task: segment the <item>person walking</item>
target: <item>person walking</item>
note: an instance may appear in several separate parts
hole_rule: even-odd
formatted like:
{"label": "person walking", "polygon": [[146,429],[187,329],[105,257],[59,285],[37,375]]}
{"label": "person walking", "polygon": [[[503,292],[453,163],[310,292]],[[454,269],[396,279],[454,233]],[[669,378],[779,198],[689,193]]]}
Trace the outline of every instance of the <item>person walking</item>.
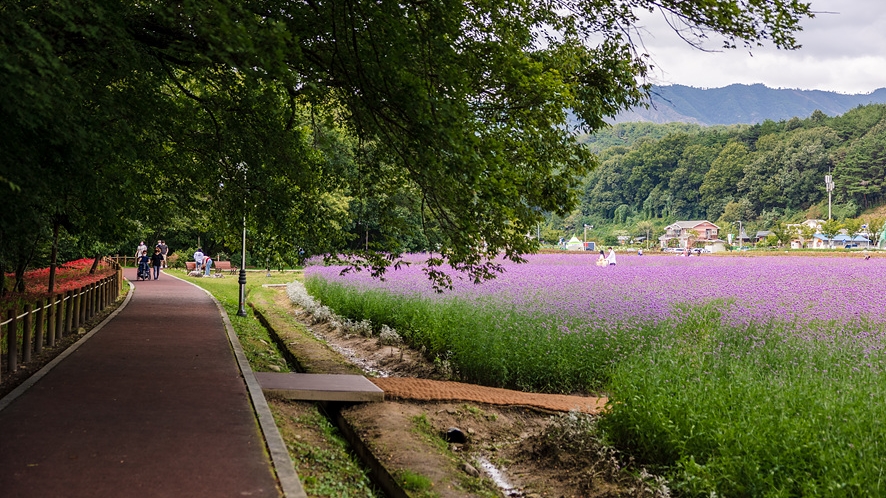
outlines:
{"label": "person walking", "polygon": [[194,260],[196,264],[195,270],[199,271],[201,270],[203,265],[203,261],[205,256],[200,248],[198,248],[195,252],[193,256]]}
{"label": "person walking", "polygon": [[159,242],[159,246],[161,254],[163,257],[163,262],[162,266],[164,269],[168,268],[167,258],[169,249],[164,240],[160,240]]}
{"label": "person walking", "polygon": [[155,247],[154,252],[150,257],[151,263],[153,270],[153,280],[158,280],[160,271],[163,261],[163,257],[161,251],[159,247]]}
{"label": "person walking", "polygon": [[135,256],[137,258],[139,258],[142,254],[147,252],[148,249],[144,241],[142,239],[139,244],[136,251]]}
{"label": "person walking", "polygon": [[206,255],[205,257],[204,255],[203,263],[205,272],[204,276],[208,277],[210,276],[213,259],[210,256]]}

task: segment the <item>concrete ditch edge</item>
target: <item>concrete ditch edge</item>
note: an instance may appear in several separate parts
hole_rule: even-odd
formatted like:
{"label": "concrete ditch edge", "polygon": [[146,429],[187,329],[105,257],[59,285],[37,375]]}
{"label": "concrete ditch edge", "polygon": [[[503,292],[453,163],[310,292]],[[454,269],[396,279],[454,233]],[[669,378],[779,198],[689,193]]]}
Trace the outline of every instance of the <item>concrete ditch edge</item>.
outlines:
{"label": "concrete ditch edge", "polygon": [[[351,448],[354,453],[368,470],[370,478],[382,491],[389,498],[409,498],[409,496],[387,469],[376,457],[350,424],[341,413],[342,403],[330,402],[317,402],[318,405],[338,429]],[[305,373],[305,369],[290,351],[281,337],[257,307],[250,303],[254,313],[262,324],[267,330],[272,339],[281,350],[281,354],[300,372]]]}

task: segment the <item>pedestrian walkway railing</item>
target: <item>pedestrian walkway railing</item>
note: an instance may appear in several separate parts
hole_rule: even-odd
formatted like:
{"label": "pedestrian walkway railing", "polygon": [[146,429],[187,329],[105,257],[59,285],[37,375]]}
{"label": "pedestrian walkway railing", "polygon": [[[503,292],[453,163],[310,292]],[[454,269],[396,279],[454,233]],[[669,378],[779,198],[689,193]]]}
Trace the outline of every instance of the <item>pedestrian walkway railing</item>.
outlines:
{"label": "pedestrian walkway railing", "polygon": [[116,301],[121,294],[123,282],[122,267],[112,260],[105,257],[105,263],[116,270],[114,274],[74,290],[58,293],[47,299],[39,299],[33,303],[24,304],[21,310],[14,308],[7,311],[5,319],[0,315],[0,337],[6,340],[0,345],[0,372],[12,373],[29,363],[46,348],[55,347],[57,342],[77,331],[80,327]]}

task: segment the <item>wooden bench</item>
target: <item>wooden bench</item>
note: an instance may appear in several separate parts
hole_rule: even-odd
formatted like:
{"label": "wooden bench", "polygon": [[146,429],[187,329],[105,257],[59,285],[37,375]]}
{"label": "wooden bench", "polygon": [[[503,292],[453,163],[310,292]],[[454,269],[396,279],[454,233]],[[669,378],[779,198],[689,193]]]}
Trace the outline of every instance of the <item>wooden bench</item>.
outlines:
{"label": "wooden bench", "polygon": [[[232,275],[240,268],[234,267],[230,261],[217,261],[213,260],[212,268],[214,269],[216,273],[220,273],[223,271],[229,271]],[[186,261],[186,268],[188,272],[194,271],[196,267],[196,263],[192,261]]]}

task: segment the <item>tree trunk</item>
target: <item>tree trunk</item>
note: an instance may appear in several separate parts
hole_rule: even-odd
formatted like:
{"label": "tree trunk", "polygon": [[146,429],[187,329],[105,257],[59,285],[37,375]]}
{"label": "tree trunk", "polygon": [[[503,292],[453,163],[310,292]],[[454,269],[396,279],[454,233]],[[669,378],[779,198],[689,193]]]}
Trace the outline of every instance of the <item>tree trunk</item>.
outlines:
{"label": "tree trunk", "polygon": [[13,286],[13,292],[24,293],[25,289],[24,273],[26,272],[28,262],[27,261],[21,262],[15,267],[15,282]]}
{"label": "tree trunk", "polygon": [[51,250],[51,256],[48,287],[48,292],[51,296],[54,292],[56,276],[59,230],[60,222],[57,216],[53,220],[53,240]]}
{"label": "tree trunk", "polygon": [[1,257],[0,260],[0,297],[4,297],[7,292],[6,287],[5,266]]}
{"label": "tree trunk", "polygon": [[101,258],[101,254],[96,254],[94,258],[94,260],[89,272],[90,275],[94,275],[99,264]]}

